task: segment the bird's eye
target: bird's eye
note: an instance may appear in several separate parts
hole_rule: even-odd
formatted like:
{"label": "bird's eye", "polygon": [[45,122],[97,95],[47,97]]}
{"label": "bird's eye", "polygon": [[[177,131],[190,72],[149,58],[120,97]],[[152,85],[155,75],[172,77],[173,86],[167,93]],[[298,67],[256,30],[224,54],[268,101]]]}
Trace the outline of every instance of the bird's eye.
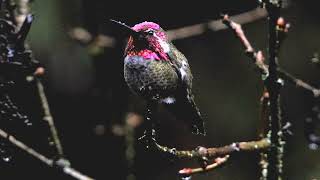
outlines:
{"label": "bird's eye", "polygon": [[147,29],[149,30],[145,31],[147,34],[152,35],[156,32],[155,31],[151,29]]}

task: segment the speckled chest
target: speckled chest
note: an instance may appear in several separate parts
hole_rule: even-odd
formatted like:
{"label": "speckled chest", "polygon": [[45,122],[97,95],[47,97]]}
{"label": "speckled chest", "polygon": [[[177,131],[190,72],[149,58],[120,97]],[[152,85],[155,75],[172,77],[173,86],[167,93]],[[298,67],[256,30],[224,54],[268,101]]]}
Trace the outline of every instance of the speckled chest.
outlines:
{"label": "speckled chest", "polygon": [[140,56],[126,56],[124,63],[124,76],[125,80],[132,91],[143,97],[148,98],[159,98],[159,99],[168,97],[172,95],[176,89],[178,85],[178,77],[175,71],[171,65],[166,61],[162,60],[146,59]]}

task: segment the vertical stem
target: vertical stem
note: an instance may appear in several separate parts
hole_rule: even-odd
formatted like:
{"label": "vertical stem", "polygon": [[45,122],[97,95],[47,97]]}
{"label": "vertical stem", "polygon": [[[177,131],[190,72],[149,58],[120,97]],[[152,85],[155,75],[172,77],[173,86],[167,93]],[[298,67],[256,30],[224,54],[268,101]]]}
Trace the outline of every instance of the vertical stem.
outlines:
{"label": "vertical stem", "polygon": [[263,152],[261,153],[260,154],[260,161],[259,163],[261,167],[261,175],[259,180],[267,180],[268,176],[268,169],[269,165],[268,160],[268,154]]}
{"label": "vertical stem", "polygon": [[277,21],[280,16],[280,7],[281,1],[277,0],[267,2],[267,8],[269,15],[269,51],[269,77],[265,83],[270,95],[270,109],[269,124],[270,128],[267,136],[271,141],[272,145],[267,155],[268,162],[269,164],[267,174],[268,172],[268,180],[282,180],[282,174],[283,142],[283,138],[282,125],[280,103],[280,95],[281,83],[279,83],[279,79],[277,70],[278,66],[279,39],[277,31],[276,26]]}
{"label": "vertical stem", "polygon": [[47,122],[49,126],[53,142],[55,146],[57,152],[60,157],[63,157],[63,151],[58,135],[56,128],[54,124],[54,121],[50,111],[49,106],[44,90],[44,88],[40,80],[38,79],[36,79],[36,83],[40,99],[41,99],[41,103],[43,108],[44,114],[43,120]]}
{"label": "vertical stem", "polygon": [[[270,112],[269,105],[269,94],[266,89],[265,89],[261,98],[260,105],[260,117],[261,123],[260,127],[258,131],[258,137],[261,138],[265,138],[268,128],[269,130],[268,123],[269,122],[268,120]],[[268,155],[266,152],[261,152],[260,155],[260,160],[259,165],[260,163],[261,171],[260,180],[267,180],[268,176],[268,165],[269,167],[268,158],[267,159]]]}

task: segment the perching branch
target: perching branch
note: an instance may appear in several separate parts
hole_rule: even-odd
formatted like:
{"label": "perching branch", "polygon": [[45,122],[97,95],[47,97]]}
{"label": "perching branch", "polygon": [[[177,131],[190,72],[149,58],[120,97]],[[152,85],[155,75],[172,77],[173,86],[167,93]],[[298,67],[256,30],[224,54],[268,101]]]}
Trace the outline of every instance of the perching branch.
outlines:
{"label": "perching branch", "polygon": [[57,161],[50,159],[39,153],[14,137],[1,129],[0,130],[0,137],[4,138],[5,139],[12,144],[25,152],[30,155],[39,160],[45,164],[51,167],[56,167],[61,168],[61,169],[65,174],[69,175],[74,178],[80,180],[93,180],[93,178],[89,177],[74,169],[67,165],[65,164],[67,163]]}
{"label": "perching branch", "polygon": [[264,138],[265,139],[257,140],[259,141],[239,142],[233,143],[229,145],[221,147],[213,147],[211,148],[199,147],[194,150],[188,151],[190,150],[184,150],[180,151],[175,149],[176,148],[170,148],[156,144],[158,143],[155,144],[158,150],[172,156],[172,154],[175,158],[184,159],[193,159],[202,158],[204,157],[208,159],[211,158],[216,158],[222,156],[229,155],[236,152],[243,152],[256,151],[263,150],[267,149],[270,145],[270,141],[269,140]]}
{"label": "perching branch", "polygon": [[[265,138],[257,141],[239,142],[233,143],[229,145],[221,147],[213,147],[211,148],[199,147],[194,150],[177,150],[174,148],[169,148],[158,144],[154,141],[154,145],[159,151],[164,153],[173,158],[183,159],[198,160],[202,168],[197,168],[193,169],[189,168],[185,168],[185,169],[178,172],[182,176],[189,176],[193,174],[203,172],[207,172],[214,169],[219,166],[227,160],[231,154],[236,153],[242,152],[263,151],[269,148],[271,144],[267,138]],[[224,160],[219,163],[215,160],[213,164],[208,165],[209,159],[215,159],[224,156]]]}
{"label": "perching branch", "polygon": [[[269,138],[264,138],[258,141],[243,142],[233,143],[229,145],[221,147],[213,148],[198,147],[194,150],[176,150],[176,148],[171,148],[158,144],[156,140],[154,126],[153,128],[152,116],[154,104],[152,102],[148,104],[145,119],[146,117],[147,129],[142,138],[138,139],[143,141],[148,149],[153,149],[165,154],[174,159],[185,159],[196,160],[200,163],[200,168],[190,169],[192,168],[184,168],[183,170],[179,171],[179,175],[183,177],[188,177],[193,174],[210,171],[218,167],[225,162],[226,162],[230,155],[231,154],[237,152],[241,152],[262,151],[270,148],[271,144]],[[214,163],[209,165],[209,159],[215,159]],[[224,156],[223,159],[219,157]]]}

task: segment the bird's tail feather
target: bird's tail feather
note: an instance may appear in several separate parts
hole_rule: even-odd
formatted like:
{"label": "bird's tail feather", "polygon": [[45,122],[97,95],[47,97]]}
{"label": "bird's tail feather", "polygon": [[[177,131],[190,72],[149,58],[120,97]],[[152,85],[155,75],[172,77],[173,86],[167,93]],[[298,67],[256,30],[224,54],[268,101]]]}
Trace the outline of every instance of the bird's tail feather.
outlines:
{"label": "bird's tail feather", "polygon": [[204,123],[203,119],[200,112],[193,99],[177,99],[175,103],[170,104],[166,104],[167,109],[174,115],[177,119],[185,121],[189,125],[192,132],[194,134],[206,135]]}

